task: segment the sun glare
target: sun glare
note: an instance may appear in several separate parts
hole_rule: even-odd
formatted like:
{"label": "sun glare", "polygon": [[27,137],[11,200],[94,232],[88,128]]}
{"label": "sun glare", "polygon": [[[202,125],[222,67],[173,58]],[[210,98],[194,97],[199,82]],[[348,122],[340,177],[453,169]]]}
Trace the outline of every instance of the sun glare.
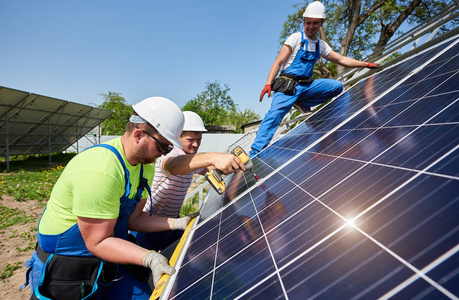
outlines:
{"label": "sun glare", "polygon": [[355,219],[353,218],[349,218],[351,219],[344,219],[346,223],[346,225],[350,227],[354,227],[355,223]]}

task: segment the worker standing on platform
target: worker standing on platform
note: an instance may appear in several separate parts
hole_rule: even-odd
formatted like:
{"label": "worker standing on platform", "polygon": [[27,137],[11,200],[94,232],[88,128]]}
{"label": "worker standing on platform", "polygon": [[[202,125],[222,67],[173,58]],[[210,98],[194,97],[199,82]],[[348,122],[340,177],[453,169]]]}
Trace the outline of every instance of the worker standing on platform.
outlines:
{"label": "worker standing on platform", "polygon": [[[338,64],[348,67],[357,67],[378,68],[380,64],[365,62],[343,56],[335,52],[322,40],[317,37],[318,30],[323,26],[325,15],[325,7],[321,2],[315,1],[308,5],[303,15],[304,31],[291,34],[282,47],[275,61],[270,70],[265,86],[262,91],[260,97],[260,103],[266,93],[268,96],[274,91],[271,107],[260,125],[254,142],[251,147],[250,157],[254,156],[268,145],[283,118],[293,105],[305,113],[312,106],[318,105],[341,93],[343,86],[341,82],[333,79],[312,79],[314,63],[321,57]],[[280,69],[281,73],[278,78],[274,80]]]}
{"label": "worker standing on platform", "polygon": [[[151,272],[155,285],[163,273],[171,275],[175,272],[165,257],[154,251],[150,251],[131,241],[128,230],[147,232],[170,230],[184,230],[191,218],[187,216],[179,219],[153,216],[143,211],[153,176],[155,159],[170,152],[174,146],[181,147],[179,138],[183,128],[184,118],[180,108],[173,102],[163,97],[151,97],[133,105],[133,111],[123,136],[88,149],[74,157],[65,168],[54,187],[46,208],[39,220],[36,251],[26,265],[28,266],[27,277],[32,293],[31,299],[149,299],[152,292],[148,282]],[[180,158],[171,169],[175,172],[189,172],[190,168],[203,165],[205,161],[198,154]],[[216,167],[226,173],[238,169],[241,163],[232,158],[226,161],[222,159]]]}

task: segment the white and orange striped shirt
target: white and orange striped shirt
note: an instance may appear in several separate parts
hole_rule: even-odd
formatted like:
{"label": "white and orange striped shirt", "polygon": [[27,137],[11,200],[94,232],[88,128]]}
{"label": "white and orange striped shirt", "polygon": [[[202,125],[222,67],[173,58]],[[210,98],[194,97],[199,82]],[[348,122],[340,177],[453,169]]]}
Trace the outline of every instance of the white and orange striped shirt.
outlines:
{"label": "white and orange striped shirt", "polygon": [[193,179],[193,175],[202,171],[202,168],[185,175],[173,175],[162,167],[163,163],[166,158],[187,154],[183,151],[175,146],[170,153],[157,159],[155,166],[155,173],[151,189],[152,199],[148,198],[143,211],[149,212],[152,209],[154,215],[165,217],[170,217],[174,218],[178,216],[188,189]]}

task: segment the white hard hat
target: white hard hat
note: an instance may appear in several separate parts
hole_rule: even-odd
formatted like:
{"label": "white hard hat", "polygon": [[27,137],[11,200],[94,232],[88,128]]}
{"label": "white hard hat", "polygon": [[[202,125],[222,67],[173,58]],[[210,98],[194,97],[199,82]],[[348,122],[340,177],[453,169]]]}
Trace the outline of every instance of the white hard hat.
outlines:
{"label": "white hard hat", "polygon": [[308,5],[302,17],[326,19],[325,18],[325,8],[323,4],[321,2],[317,1],[314,1]]}
{"label": "white hard hat", "polygon": [[136,104],[132,105],[133,110],[142,118],[152,125],[159,133],[176,147],[182,148],[179,140],[184,124],[184,117],[180,108],[172,101],[163,97],[150,97],[141,101]]}
{"label": "white hard hat", "polygon": [[183,131],[194,131],[203,132],[207,131],[201,118],[197,113],[190,111],[184,111],[183,114],[185,118],[185,122],[184,124]]}

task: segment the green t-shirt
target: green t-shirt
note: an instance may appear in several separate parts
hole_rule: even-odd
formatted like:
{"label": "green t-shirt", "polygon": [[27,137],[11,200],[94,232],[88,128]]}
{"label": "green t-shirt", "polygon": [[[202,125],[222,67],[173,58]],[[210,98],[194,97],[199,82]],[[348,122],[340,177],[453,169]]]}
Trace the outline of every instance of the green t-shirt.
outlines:
{"label": "green t-shirt", "polygon": [[[53,188],[49,202],[39,224],[39,233],[44,234],[59,234],[71,227],[77,222],[77,216],[98,219],[113,219],[119,217],[120,197],[125,193],[125,179],[123,167],[114,153],[106,148],[96,147],[76,155],[67,165]],[[134,199],[139,181],[141,165],[133,166],[127,162],[120,138],[116,138],[106,143],[115,147],[120,153],[130,174],[131,192],[129,198]],[[144,165],[143,177],[148,179],[148,183],[151,187],[151,182],[154,175],[154,164]],[[142,198],[148,198],[148,193],[145,188]]]}

